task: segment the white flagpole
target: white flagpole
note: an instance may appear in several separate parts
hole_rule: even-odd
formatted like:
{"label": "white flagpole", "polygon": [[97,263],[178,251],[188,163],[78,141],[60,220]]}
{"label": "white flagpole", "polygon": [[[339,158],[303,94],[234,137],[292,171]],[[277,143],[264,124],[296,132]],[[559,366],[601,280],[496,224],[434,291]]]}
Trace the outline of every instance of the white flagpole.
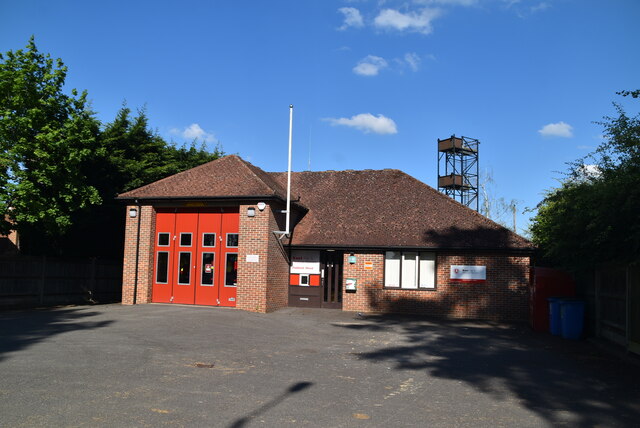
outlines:
{"label": "white flagpole", "polygon": [[292,131],[293,109],[292,103],[289,107],[290,109],[289,139],[288,154],[288,165],[287,188],[287,197],[286,220],[286,227],[285,229],[287,237],[289,236],[290,232],[290,223],[291,201],[291,172],[292,150]]}

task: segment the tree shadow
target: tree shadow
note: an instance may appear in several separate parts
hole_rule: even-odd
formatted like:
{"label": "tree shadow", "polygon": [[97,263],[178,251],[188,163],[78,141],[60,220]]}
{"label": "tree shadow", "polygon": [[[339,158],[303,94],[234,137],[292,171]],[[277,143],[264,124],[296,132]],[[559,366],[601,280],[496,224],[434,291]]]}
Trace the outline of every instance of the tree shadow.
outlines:
{"label": "tree shadow", "polygon": [[312,382],[302,381],[304,382],[299,382],[292,385],[285,391],[279,395],[247,415],[233,422],[228,428],[241,428],[246,426],[255,418],[273,408],[282,402],[290,396],[294,394],[302,391],[312,386]]}
{"label": "tree shadow", "polygon": [[358,354],[358,358],[369,361],[391,363],[396,370],[424,371],[431,376],[462,381],[483,393],[491,395],[497,400],[515,400],[553,424],[567,424],[573,426],[636,426],[640,418],[640,368],[620,361],[614,357],[600,353],[584,342],[567,341],[544,334],[536,333],[521,325],[510,326],[481,322],[432,320],[413,316],[372,315],[363,317],[357,326],[344,325],[340,327],[376,331],[386,329],[397,334],[403,344]]}
{"label": "tree shadow", "polygon": [[66,308],[62,309],[41,309],[25,311],[9,311],[0,313],[0,362],[8,353],[16,352],[56,335],[72,331],[95,329],[107,326],[115,322],[111,320],[91,321],[87,319],[100,314],[96,312],[88,312],[80,308]]}
{"label": "tree shadow", "polygon": [[511,250],[515,249],[526,250],[533,250],[535,245],[508,229],[492,222],[486,218],[489,223],[485,226],[466,227],[462,226],[454,226],[438,231],[431,229],[425,230],[422,234],[423,240],[439,248],[467,249],[476,251],[485,249],[498,250]]}

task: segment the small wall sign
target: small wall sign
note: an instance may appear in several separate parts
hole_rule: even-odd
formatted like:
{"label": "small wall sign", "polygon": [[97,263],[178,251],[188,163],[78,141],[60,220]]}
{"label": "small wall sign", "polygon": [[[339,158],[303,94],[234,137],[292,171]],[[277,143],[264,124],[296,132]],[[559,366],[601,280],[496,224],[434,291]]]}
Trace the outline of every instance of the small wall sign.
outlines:
{"label": "small wall sign", "polygon": [[364,262],[364,270],[373,270],[373,262],[369,261],[365,261],[367,262]]}
{"label": "small wall sign", "polygon": [[355,292],[356,290],[357,284],[357,280],[352,278],[347,278],[345,281],[345,290],[348,292]]}
{"label": "small wall sign", "polygon": [[253,255],[247,254],[246,257],[246,262],[251,263],[259,263],[260,256],[258,255]]}
{"label": "small wall sign", "polygon": [[450,265],[450,278],[452,281],[467,282],[482,282],[486,281],[486,266],[479,266],[457,265]]}
{"label": "small wall sign", "polygon": [[290,274],[320,274],[320,251],[293,250],[291,257],[291,263]]}

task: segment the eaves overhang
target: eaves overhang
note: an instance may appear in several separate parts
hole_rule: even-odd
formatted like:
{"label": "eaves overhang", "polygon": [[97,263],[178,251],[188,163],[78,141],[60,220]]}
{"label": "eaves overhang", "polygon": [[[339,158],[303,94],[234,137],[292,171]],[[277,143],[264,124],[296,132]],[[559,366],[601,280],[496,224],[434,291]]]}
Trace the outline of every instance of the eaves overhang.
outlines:
{"label": "eaves overhang", "polygon": [[[243,202],[256,202],[264,200],[277,201],[286,204],[286,200],[278,195],[270,194],[272,195],[242,195],[220,196],[147,196],[142,197],[138,196],[119,196],[114,199],[117,201],[127,203],[133,202],[137,204],[147,205],[168,204],[173,205],[191,202],[217,203],[232,202],[236,203]],[[292,206],[301,210],[307,212],[308,208],[296,201],[292,201]]]}
{"label": "eaves overhang", "polygon": [[533,247],[529,248],[482,247],[450,247],[440,246],[436,247],[432,246],[384,245],[355,245],[335,244],[337,245],[323,244],[319,245],[315,244],[287,244],[293,249],[325,250],[350,251],[359,251],[357,250],[370,251],[401,250],[443,251],[476,252],[494,252],[516,254],[521,254],[525,255],[534,253],[537,250]]}

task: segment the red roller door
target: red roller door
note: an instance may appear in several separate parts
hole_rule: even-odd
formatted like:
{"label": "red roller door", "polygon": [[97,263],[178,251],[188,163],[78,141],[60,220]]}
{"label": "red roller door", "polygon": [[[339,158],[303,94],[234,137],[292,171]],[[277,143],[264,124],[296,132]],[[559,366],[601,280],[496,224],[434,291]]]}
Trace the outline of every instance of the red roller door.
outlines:
{"label": "red roller door", "polygon": [[237,270],[239,217],[238,208],[215,209],[157,209],[152,300],[156,302],[222,306],[235,306]]}

